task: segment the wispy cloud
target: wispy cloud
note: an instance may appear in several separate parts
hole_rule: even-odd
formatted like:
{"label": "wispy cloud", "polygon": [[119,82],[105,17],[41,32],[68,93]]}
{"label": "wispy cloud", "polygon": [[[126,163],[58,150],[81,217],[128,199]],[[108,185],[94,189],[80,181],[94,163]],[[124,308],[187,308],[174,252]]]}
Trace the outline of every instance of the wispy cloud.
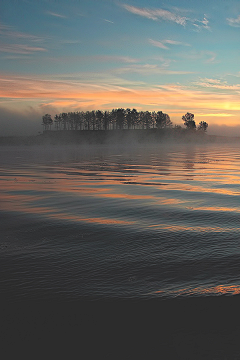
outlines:
{"label": "wispy cloud", "polygon": [[135,64],[127,67],[120,68],[115,70],[115,72],[120,74],[125,73],[131,72],[132,73],[137,73],[143,75],[159,74],[170,75],[184,75],[193,73],[194,72],[185,71],[173,70],[169,70],[164,66],[159,66],[156,64]]}
{"label": "wispy cloud", "polygon": [[186,59],[195,61],[198,60],[203,60],[204,63],[209,64],[214,64],[219,62],[217,59],[217,54],[214,52],[206,50],[199,51],[191,50],[193,51],[178,53],[178,57]]}
{"label": "wispy cloud", "polygon": [[163,42],[168,44],[175,45],[190,46],[191,46],[190,44],[178,41],[172,40],[163,40]]}
{"label": "wispy cloud", "polygon": [[158,41],[150,39],[149,38],[149,43],[156,47],[163,48],[161,49],[166,49],[168,50],[169,49],[166,45],[165,46],[163,42]]}
{"label": "wispy cloud", "polygon": [[198,32],[203,29],[210,30],[211,30],[211,29],[209,25],[209,21],[206,17],[206,15],[203,20],[193,19],[189,19],[192,23],[196,32],[197,30]]}
{"label": "wispy cloud", "polygon": [[2,36],[6,37],[20,40],[25,39],[23,40],[28,40],[36,42],[43,41],[43,38],[30,34],[17,31],[11,26],[0,24],[0,36]]}
{"label": "wispy cloud", "polygon": [[159,8],[158,9],[142,8],[129,5],[125,4],[121,5],[128,11],[136,15],[137,15],[153,20],[163,20],[173,22],[182,26],[186,26],[188,24],[196,31],[200,31],[201,29],[205,29],[210,30],[209,22],[205,14],[203,20],[201,20],[184,16],[179,16],[180,11],[175,11],[175,12]]}
{"label": "wispy cloud", "polygon": [[190,46],[192,45],[183,42],[171,40],[164,40],[158,41],[150,39],[149,40],[149,41],[152,45],[163,49],[167,49],[167,50],[170,48],[165,45],[166,44],[173,45]]}
{"label": "wispy cloud", "polygon": [[217,79],[206,78],[202,78],[198,80],[200,81],[195,82],[196,85],[207,88],[212,88],[224,90],[240,90],[240,84],[229,85],[226,81],[224,81]]}
{"label": "wispy cloud", "polygon": [[240,27],[240,15],[236,18],[228,18],[226,19],[229,25],[233,27]]}
{"label": "wispy cloud", "polygon": [[174,22],[183,26],[186,24],[186,17],[177,15],[174,13],[167,10],[161,9],[155,9],[141,8],[124,4],[123,3],[123,7],[128,11],[137,15],[138,15],[154,20],[158,20],[160,19]]}
{"label": "wispy cloud", "polygon": [[57,13],[49,11],[45,12],[49,15],[60,18],[67,18],[67,16]]}
{"label": "wispy cloud", "polygon": [[104,21],[110,23],[114,24],[114,22],[107,19],[103,19]]}
{"label": "wispy cloud", "polygon": [[31,54],[35,52],[43,52],[48,51],[44,48],[40,47],[34,47],[26,45],[16,44],[0,44],[0,52],[14,53],[19,54]]}

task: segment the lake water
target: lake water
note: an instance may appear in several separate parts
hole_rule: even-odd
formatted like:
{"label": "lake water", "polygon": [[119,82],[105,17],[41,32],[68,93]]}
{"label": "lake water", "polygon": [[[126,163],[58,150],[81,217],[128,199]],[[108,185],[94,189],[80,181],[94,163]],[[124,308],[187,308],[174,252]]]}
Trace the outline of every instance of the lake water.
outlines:
{"label": "lake water", "polygon": [[223,294],[233,295],[240,293],[240,238],[239,234],[240,204],[240,145],[207,144],[203,145],[159,145],[129,146],[95,146],[88,147],[74,146],[0,147],[0,216],[1,222],[0,255],[1,277],[0,282],[1,296],[8,300],[30,299],[41,300],[56,299],[69,300],[92,299],[138,299],[217,296]]}

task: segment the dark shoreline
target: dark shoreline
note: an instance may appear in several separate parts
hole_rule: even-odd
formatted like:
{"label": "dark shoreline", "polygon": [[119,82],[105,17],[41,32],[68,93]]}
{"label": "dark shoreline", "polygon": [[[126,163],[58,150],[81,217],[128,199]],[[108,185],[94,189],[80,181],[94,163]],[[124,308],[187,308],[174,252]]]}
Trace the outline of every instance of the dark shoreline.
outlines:
{"label": "dark shoreline", "polygon": [[172,143],[170,142],[179,143],[235,143],[240,142],[240,137],[233,137],[212,135],[196,132],[191,132],[184,129],[179,132],[178,130],[140,129],[126,129],[122,130],[86,130],[76,131],[72,130],[60,131],[46,131],[41,134],[34,136],[10,136],[0,137],[0,146],[18,146],[22,145],[26,146],[41,145],[63,145],[76,144],[80,145],[115,144],[131,144],[138,145],[136,144]]}

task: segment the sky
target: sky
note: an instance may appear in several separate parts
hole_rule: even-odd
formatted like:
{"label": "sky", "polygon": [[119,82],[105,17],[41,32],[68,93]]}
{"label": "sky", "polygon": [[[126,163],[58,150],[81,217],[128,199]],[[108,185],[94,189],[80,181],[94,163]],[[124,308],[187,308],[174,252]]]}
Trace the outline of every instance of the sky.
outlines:
{"label": "sky", "polygon": [[0,0],[0,136],[13,135],[36,134],[42,130],[41,121],[43,115],[47,113],[53,116],[62,112],[94,110],[110,110],[114,108],[135,108],[140,111],[163,111],[169,115],[173,123],[183,125],[182,116],[188,112],[194,113],[197,125],[201,120],[209,123],[208,134],[240,135],[240,0],[173,0],[169,1],[141,0]]}

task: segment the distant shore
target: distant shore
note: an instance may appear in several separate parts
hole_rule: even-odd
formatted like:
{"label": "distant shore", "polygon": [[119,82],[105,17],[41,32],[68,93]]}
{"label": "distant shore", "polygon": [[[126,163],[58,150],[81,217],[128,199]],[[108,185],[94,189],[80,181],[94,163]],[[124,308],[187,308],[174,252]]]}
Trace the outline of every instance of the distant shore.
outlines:
{"label": "distant shore", "polygon": [[66,130],[56,131],[52,130],[45,131],[41,134],[29,136],[0,136],[0,146],[13,146],[24,145],[28,146],[37,145],[58,145],[77,144],[82,145],[113,144],[130,144],[134,145],[158,143],[193,143],[235,143],[240,142],[240,137],[227,136],[209,135],[205,133],[193,132],[186,130],[178,131],[174,129],[124,129],[122,130]]}

